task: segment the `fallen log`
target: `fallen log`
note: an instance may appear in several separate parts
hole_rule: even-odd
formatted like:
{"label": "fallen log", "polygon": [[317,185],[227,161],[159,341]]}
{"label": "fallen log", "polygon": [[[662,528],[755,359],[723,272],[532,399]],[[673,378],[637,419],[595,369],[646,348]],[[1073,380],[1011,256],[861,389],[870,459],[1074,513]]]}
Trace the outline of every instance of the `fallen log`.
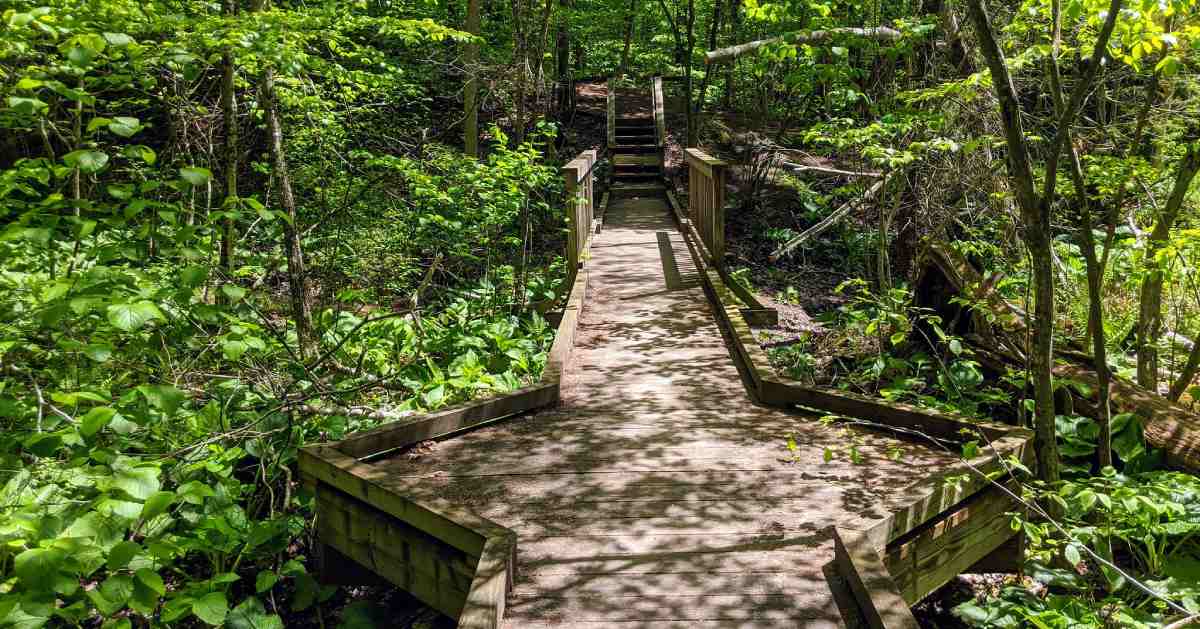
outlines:
{"label": "fallen log", "polygon": [[840,36],[853,36],[880,41],[897,41],[903,36],[899,31],[888,27],[874,27],[868,28],[850,27],[823,30],[790,32],[779,36],[708,51],[705,56],[705,64],[713,64],[730,62],[740,56],[751,53],[765,46],[779,43],[794,44],[807,44],[824,42]]}
{"label": "fallen log", "polygon": [[[985,348],[989,362],[1003,361],[1009,366],[1023,366],[1027,316],[1023,310],[1003,297],[995,288],[999,276],[985,277],[962,256],[937,243],[926,246],[919,259],[921,273],[917,285],[917,305],[931,308],[942,316],[947,328]],[[1168,465],[1200,474],[1200,414],[1114,374],[1111,379],[1109,400],[1113,414],[1132,413],[1141,418],[1146,442],[1154,448],[1162,450]],[[1085,396],[1075,389],[1071,390],[1075,411],[1095,419],[1099,419],[1098,378],[1090,355],[1080,350],[1067,347],[1056,351],[1055,378],[1081,383],[1095,392]],[[967,308],[951,303],[949,297],[963,296],[973,307]]]}
{"label": "fallen log", "polygon": [[796,247],[813,237],[823,232],[835,224],[864,202],[872,198],[882,190],[891,177],[891,173],[873,185],[861,196],[844,204],[827,217],[777,248],[769,257],[769,261],[773,263]]}

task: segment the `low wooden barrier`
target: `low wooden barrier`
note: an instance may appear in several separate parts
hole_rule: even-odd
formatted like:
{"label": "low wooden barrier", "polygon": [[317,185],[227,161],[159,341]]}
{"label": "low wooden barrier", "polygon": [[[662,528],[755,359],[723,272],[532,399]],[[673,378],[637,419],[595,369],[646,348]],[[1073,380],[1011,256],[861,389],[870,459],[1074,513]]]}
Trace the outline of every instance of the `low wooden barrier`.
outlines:
{"label": "low wooden barrier", "polygon": [[1029,468],[1035,465],[1032,430],[972,419],[827,388],[809,386],[777,375],[746,321],[745,310],[724,274],[712,262],[701,236],[674,201],[670,198],[718,319],[729,334],[730,345],[747,379],[748,386],[761,403],[785,407],[803,407],[837,415],[929,442],[931,447],[954,447],[969,440],[979,440],[981,455],[941,470],[935,475],[911,485],[879,506],[879,513],[833,526],[836,551],[835,566],[846,580],[865,619],[873,629],[917,628],[910,607],[956,576],[987,560],[991,569],[1016,570],[1020,561],[1019,551],[1002,557],[998,550],[1010,549],[1018,533],[1011,529],[1009,514],[1021,510],[1008,461],[1013,457]]}
{"label": "low wooden barrier", "polygon": [[715,265],[722,268],[725,252],[725,226],[724,200],[726,162],[719,160],[696,148],[687,148],[685,154],[689,170],[688,187],[689,191],[687,209],[688,217],[698,234],[700,239]]}
{"label": "low wooden barrier", "polygon": [[562,172],[566,186],[568,230],[567,254],[568,286],[573,282],[575,275],[582,262],[583,252],[588,244],[595,216],[595,168],[598,162],[598,153],[594,148],[582,152],[562,168]]}
{"label": "low wooden barrier", "polygon": [[441,500],[416,500],[390,489],[387,481],[368,461],[380,456],[427,440],[446,438],[472,428],[558,402],[563,372],[573,353],[578,323],[586,298],[588,275],[586,260],[593,231],[591,167],[595,165],[595,151],[587,151],[569,165],[568,182],[573,240],[568,252],[575,251],[570,292],[539,382],[497,397],[480,400],[353,434],[337,442],[301,448],[298,464],[301,482],[315,495],[320,577],[329,582],[361,582],[372,575],[386,580],[448,616],[457,618],[461,629],[497,629],[503,617],[507,594],[512,585],[517,536],[509,529]]}

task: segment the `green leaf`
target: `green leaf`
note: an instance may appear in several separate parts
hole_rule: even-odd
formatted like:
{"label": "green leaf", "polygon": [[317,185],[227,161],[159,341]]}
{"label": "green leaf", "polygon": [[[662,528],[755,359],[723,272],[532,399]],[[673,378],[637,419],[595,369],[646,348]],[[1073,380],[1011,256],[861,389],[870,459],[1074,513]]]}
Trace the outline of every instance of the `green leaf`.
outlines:
{"label": "green leaf", "polygon": [[106,563],[107,568],[111,571],[119,570],[125,567],[142,549],[140,545],[131,541],[122,541],[117,544],[110,550]]}
{"label": "green leaf", "polygon": [[258,573],[255,584],[256,593],[262,593],[271,589],[279,580],[279,575],[273,571],[265,570]]}
{"label": "green leaf", "polygon": [[48,110],[48,104],[37,98],[31,97],[23,97],[11,96],[7,98],[8,107],[24,115],[34,115]]}
{"label": "green leaf", "polygon": [[190,186],[203,186],[211,179],[212,175],[210,170],[200,167],[184,167],[180,169],[180,175]]}
{"label": "green leaf", "polygon": [[192,610],[196,617],[208,624],[213,625],[220,625],[224,622],[229,612],[228,603],[225,596],[222,592],[211,592],[195,600],[192,605]]}
{"label": "green leaf", "polygon": [[177,490],[177,494],[181,500],[190,504],[198,505],[203,504],[204,499],[215,495],[214,490],[200,481],[190,481],[180,486]]}
{"label": "green leaf", "polygon": [[258,599],[252,597],[245,600],[230,612],[226,620],[226,629],[283,629],[283,623],[278,615],[268,615],[262,604]]}
{"label": "green leaf", "polygon": [[109,33],[105,32],[103,36],[107,43],[115,47],[123,47],[135,43],[135,40],[130,36],[124,33]]}
{"label": "green leaf", "polygon": [[180,273],[180,281],[181,285],[187,288],[195,288],[201,285],[207,278],[209,273],[207,268],[199,265],[194,265],[183,268]]}
{"label": "green leaf", "polygon": [[142,126],[137,118],[129,117],[116,117],[107,125],[109,130],[116,135],[126,138],[130,137],[141,130]]}
{"label": "green leaf", "polygon": [[143,300],[138,302],[110,305],[107,309],[107,319],[114,327],[127,332],[140,328],[151,320],[166,320],[161,310],[152,302]]}
{"label": "green leaf", "polygon": [[53,586],[55,579],[67,556],[62,551],[55,549],[33,548],[25,551],[15,557],[13,567],[16,575],[26,587],[32,590],[50,590]]}
{"label": "green leaf", "polygon": [[185,394],[176,387],[169,385],[141,385],[136,388],[151,405],[160,410],[165,414],[169,416],[174,414],[182,404],[186,398]]}
{"label": "green leaf", "polygon": [[78,168],[82,173],[93,174],[101,170],[107,164],[109,159],[108,155],[100,151],[81,149],[69,153],[63,157],[64,163],[73,168]]}
{"label": "green leaf", "polygon": [[107,345],[91,345],[82,349],[85,356],[97,362],[95,363],[108,363],[108,359],[113,358],[113,346]]}
{"label": "green leaf", "polygon": [[108,604],[108,608],[99,607],[101,612],[111,615],[124,608],[132,595],[134,590],[133,578],[125,574],[116,574],[108,577],[98,589],[104,600]]}
{"label": "green leaf", "polygon": [[166,589],[165,584],[161,576],[155,571],[148,568],[143,568],[138,570],[135,574],[137,581],[160,596],[166,593]]}
{"label": "green leaf", "polygon": [[227,340],[222,343],[222,353],[227,360],[234,361],[239,360],[246,352],[249,348],[245,342],[240,340]]}
{"label": "green leaf", "polygon": [[175,500],[175,493],[170,491],[158,491],[146,498],[141,515],[141,519],[149,520],[166,511]]}
{"label": "green leaf", "polygon": [[245,288],[232,284],[226,284],[221,286],[221,292],[233,302],[237,302],[243,299],[247,292]]}
{"label": "green leaf", "polygon": [[137,467],[129,469],[119,470],[114,473],[111,483],[112,488],[119,490],[136,500],[144,501],[160,489],[159,469],[151,467]]}
{"label": "green leaf", "polygon": [[1077,566],[1082,560],[1079,549],[1078,544],[1071,543],[1066,546],[1064,550],[1064,557],[1071,566]]}
{"label": "green leaf", "polygon": [[112,419],[117,414],[114,409],[106,407],[94,407],[87,412],[80,420],[79,432],[85,437],[91,437],[107,426]]}

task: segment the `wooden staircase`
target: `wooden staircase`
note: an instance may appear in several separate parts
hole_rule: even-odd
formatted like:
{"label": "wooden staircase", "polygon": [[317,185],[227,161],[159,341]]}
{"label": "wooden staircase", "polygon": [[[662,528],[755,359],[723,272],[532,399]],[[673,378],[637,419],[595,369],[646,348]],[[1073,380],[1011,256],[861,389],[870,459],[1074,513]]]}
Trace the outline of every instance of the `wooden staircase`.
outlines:
{"label": "wooden staircase", "polygon": [[[609,141],[612,160],[612,183],[610,190],[615,197],[662,195],[665,191],[663,163],[664,131],[661,78],[656,77],[651,84],[651,113],[618,111],[620,103],[610,102],[609,111]],[[616,100],[615,89],[610,91],[610,99]]]}

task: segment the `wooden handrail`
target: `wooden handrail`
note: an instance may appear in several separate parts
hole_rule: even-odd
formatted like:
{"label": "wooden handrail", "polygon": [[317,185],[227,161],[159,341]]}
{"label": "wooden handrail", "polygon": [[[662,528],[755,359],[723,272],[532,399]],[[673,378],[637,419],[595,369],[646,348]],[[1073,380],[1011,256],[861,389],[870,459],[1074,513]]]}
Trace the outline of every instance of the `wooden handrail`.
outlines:
{"label": "wooden handrail", "polygon": [[595,166],[598,160],[598,150],[590,149],[582,152],[562,168],[567,196],[566,208],[568,225],[567,258],[567,270],[568,274],[566,286],[571,286],[582,261],[582,255],[587,245],[595,214]]}
{"label": "wooden handrail", "polygon": [[616,85],[613,78],[609,77],[607,81],[607,146],[611,148],[616,145]]}
{"label": "wooden handrail", "polygon": [[688,217],[708,252],[717,266],[723,266],[725,247],[724,225],[725,221],[724,206],[726,162],[712,157],[700,149],[689,148],[684,151],[689,170]]}
{"label": "wooden handrail", "polygon": [[665,114],[662,78],[661,76],[655,76],[652,80],[652,95],[653,111],[656,133],[656,143],[660,150],[665,146],[666,137],[665,124]]}

